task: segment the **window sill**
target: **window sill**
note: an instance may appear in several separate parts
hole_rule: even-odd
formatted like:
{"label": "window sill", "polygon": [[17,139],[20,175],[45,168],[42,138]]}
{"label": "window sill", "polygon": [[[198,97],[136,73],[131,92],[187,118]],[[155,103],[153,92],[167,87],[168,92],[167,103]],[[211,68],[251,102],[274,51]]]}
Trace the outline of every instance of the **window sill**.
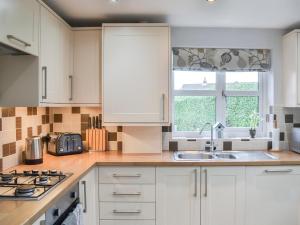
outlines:
{"label": "window sill", "polygon": [[[265,137],[250,138],[248,137],[235,137],[233,138],[226,138],[218,139],[216,140],[223,141],[271,141],[272,139],[273,138]],[[175,141],[177,140],[194,141],[199,141],[210,140],[210,137],[202,137],[196,138],[180,137],[174,137],[171,139]]]}

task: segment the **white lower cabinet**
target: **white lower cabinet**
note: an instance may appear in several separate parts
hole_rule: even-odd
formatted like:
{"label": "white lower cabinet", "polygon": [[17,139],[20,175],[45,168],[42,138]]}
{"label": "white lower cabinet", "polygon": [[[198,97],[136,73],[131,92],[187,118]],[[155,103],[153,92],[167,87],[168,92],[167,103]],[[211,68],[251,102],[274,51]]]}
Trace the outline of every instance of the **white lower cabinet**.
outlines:
{"label": "white lower cabinet", "polygon": [[201,170],[201,222],[202,225],[243,225],[244,221],[245,185],[245,167],[202,167]]}
{"label": "white lower cabinet", "polygon": [[101,223],[101,225],[155,225],[155,220],[102,220]]}
{"label": "white lower cabinet", "polygon": [[156,179],[156,225],[200,225],[200,167],[161,167],[157,168]]}
{"label": "white lower cabinet", "polygon": [[246,225],[300,225],[300,193],[299,189],[300,185],[300,167],[294,166],[274,166],[272,167],[247,167],[246,172]]}
{"label": "white lower cabinet", "polygon": [[86,174],[80,181],[79,186],[80,202],[82,203],[83,207],[83,224],[88,225],[97,225],[99,220],[98,215],[98,203],[97,198],[98,194],[97,189],[97,170],[98,169],[94,168]]}
{"label": "white lower cabinet", "polygon": [[32,225],[44,225],[45,224],[45,220],[46,218],[44,213],[42,216],[35,221]]}

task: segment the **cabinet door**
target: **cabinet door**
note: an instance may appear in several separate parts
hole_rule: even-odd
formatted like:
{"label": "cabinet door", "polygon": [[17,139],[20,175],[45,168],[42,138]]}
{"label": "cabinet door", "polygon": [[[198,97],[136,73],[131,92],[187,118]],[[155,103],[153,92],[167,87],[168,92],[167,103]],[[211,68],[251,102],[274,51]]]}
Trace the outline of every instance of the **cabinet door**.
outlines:
{"label": "cabinet door", "polygon": [[103,101],[104,123],[159,123],[168,122],[168,101],[169,91],[168,87],[169,81],[169,27],[104,27],[103,32]]}
{"label": "cabinet door", "polygon": [[300,167],[292,167],[280,166],[278,167],[248,167],[246,171],[246,225],[300,225],[300,193],[299,189],[300,185]]}
{"label": "cabinet door", "polygon": [[202,178],[201,187],[201,225],[222,225],[226,224],[235,225],[244,225],[244,204],[245,200],[244,196],[245,190],[245,167],[210,167],[208,168],[202,168],[202,172],[201,177]]}
{"label": "cabinet door", "polygon": [[0,42],[13,47],[20,50],[34,55],[38,55],[38,42],[39,20],[39,4],[34,0],[0,0],[0,19],[1,23],[0,38]]}
{"label": "cabinet door", "polygon": [[100,104],[100,92],[101,94],[100,87],[100,63],[101,39],[100,30],[84,30],[80,31],[74,31],[74,69],[73,92],[73,98],[72,103],[81,104],[79,103],[90,104]]}
{"label": "cabinet door", "polygon": [[156,225],[200,225],[200,168],[196,167],[173,167],[171,168],[157,168],[157,175],[156,202]]}
{"label": "cabinet door", "polygon": [[40,84],[41,88],[41,102],[46,103],[67,103],[69,94],[69,89],[67,84],[68,74],[65,73],[64,67],[68,67],[70,65],[66,65],[65,47],[64,44],[65,44],[64,39],[66,38],[64,26],[61,21],[45,8],[41,6],[41,50],[40,54],[41,60],[40,74],[41,74]]}
{"label": "cabinet door", "polygon": [[80,202],[82,203],[84,211],[83,212],[83,224],[91,225],[95,225],[98,224],[98,219],[99,221],[98,215],[98,211],[97,207],[98,207],[97,183],[97,170],[98,169],[94,168],[92,170],[81,179],[79,184]]}

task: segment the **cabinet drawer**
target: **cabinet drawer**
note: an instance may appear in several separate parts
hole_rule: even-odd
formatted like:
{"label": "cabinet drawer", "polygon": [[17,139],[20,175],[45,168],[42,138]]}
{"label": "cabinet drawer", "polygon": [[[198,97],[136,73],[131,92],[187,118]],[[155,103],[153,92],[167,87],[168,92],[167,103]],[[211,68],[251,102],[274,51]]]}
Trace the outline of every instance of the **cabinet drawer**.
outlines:
{"label": "cabinet drawer", "polygon": [[155,225],[155,220],[101,220],[100,223],[100,225]]}
{"label": "cabinet drawer", "polygon": [[99,187],[99,191],[100,201],[119,202],[155,202],[155,185],[153,184],[100,184]]}
{"label": "cabinet drawer", "polygon": [[135,220],[135,219],[150,220],[154,220],[155,218],[155,203],[122,203],[104,202],[100,202],[100,219],[103,220],[115,220],[113,219],[122,220],[126,220],[130,219]]}
{"label": "cabinet drawer", "polygon": [[146,183],[150,184],[154,184],[155,182],[155,168],[137,167],[100,167],[99,170],[99,183],[122,183],[133,184],[131,183],[141,184]]}

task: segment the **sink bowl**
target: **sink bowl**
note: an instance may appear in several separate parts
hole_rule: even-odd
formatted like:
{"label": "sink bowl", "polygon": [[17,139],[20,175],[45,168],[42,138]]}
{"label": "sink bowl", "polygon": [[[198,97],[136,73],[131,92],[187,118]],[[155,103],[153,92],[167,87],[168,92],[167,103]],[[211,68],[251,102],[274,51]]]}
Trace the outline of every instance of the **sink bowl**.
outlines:
{"label": "sink bowl", "polygon": [[228,152],[218,151],[213,153],[209,152],[197,151],[179,151],[174,153],[174,159],[177,161],[192,161],[213,160],[245,160],[249,161],[270,160],[276,160],[277,158],[263,151],[232,151]]}

